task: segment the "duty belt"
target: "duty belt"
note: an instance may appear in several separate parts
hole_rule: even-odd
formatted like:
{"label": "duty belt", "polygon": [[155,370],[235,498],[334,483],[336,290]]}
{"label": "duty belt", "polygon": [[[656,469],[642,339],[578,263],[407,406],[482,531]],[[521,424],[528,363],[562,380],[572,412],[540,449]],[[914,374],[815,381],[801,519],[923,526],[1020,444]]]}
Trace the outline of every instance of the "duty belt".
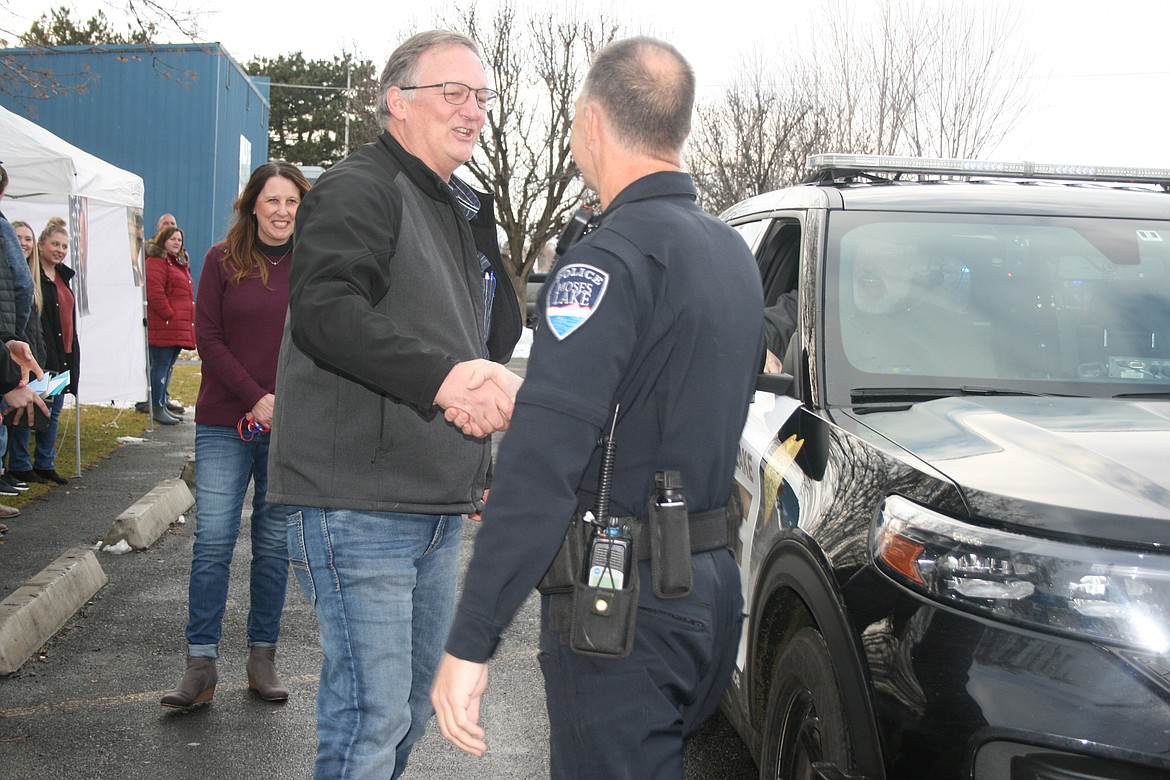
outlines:
{"label": "duty belt", "polygon": [[[690,548],[692,553],[699,553],[719,549],[728,546],[728,529],[727,506],[700,513],[691,514],[688,519],[690,534]],[[634,525],[637,543],[635,547],[638,551],[638,560],[649,560],[651,547],[649,540],[650,531],[648,522],[642,522]]]}
{"label": "duty belt", "polygon": [[[577,654],[609,658],[626,658],[633,648],[639,599],[639,566],[627,567],[625,580],[616,586],[592,581],[582,576],[598,566],[586,566],[586,556],[593,536],[592,525],[581,522],[579,517],[574,520],[563,544],[539,588],[547,597],[547,626]],[[633,546],[639,561],[649,560],[654,591],[659,598],[683,598],[691,593],[692,555],[725,548],[729,538],[729,507],[699,513],[687,514],[685,527],[673,533],[663,526],[667,533],[657,536],[658,558],[651,552],[657,547],[652,528],[653,519],[615,518],[617,524],[631,529]]]}

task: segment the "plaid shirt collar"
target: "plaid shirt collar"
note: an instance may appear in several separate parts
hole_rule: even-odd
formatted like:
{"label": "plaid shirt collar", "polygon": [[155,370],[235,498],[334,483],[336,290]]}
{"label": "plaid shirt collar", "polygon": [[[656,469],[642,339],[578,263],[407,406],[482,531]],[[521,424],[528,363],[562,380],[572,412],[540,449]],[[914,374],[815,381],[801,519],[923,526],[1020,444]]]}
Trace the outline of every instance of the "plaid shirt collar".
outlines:
{"label": "plaid shirt collar", "polygon": [[480,202],[475,192],[465,183],[452,174],[449,182],[449,186],[456,201],[463,211],[466,218],[469,222],[476,217],[480,208]]}

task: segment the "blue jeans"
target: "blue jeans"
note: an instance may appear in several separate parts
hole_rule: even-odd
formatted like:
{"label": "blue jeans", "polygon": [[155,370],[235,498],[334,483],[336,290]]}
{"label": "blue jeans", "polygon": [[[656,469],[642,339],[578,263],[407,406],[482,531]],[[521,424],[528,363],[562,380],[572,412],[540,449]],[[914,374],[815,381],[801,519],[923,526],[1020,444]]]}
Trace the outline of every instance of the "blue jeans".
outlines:
{"label": "blue jeans", "polygon": [[283,513],[280,507],[268,504],[266,498],[269,434],[257,434],[251,443],[243,441],[235,428],[197,424],[195,473],[197,521],[189,588],[189,618],[186,630],[189,655],[217,658],[223,616],[227,599],[230,565],[239,533],[244,498],[250,479],[254,488],[251,523],[250,605],[247,626],[248,646],[274,646],[278,640],[288,578],[288,552]]}
{"label": "blue jeans", "polygon": [[169,346],[163,347],[149,346],[148,350],[150,365],[150,380],[153,406],[158,407],[165,406],[168,399],[168,388],[173,368],[181,351],[179,346]]}
{"label": "blue jeans", "polygon": [[431,715],[430,690],[454,612],[462,516],[439,516],[286,506],[290,560],[299,584],[315,608],[324,653],[317,704],[318,749],[314,776],[319,780],[399,777],[404,770],[412,746],[422,735]]}
{"label": "blue jeans", "polygon": [[[64,393],[59,393],[49,402],[50,415],[49,424],[44,431],[33,431],[26,426],[14,426],[8,434],[9,471],[28,471],[34,469],[50,470],[55,468],[55,450],[59,419],[64,403]],[[29,448],[30,436],[35,436],[36,445],[34,454],[30,457]]]}

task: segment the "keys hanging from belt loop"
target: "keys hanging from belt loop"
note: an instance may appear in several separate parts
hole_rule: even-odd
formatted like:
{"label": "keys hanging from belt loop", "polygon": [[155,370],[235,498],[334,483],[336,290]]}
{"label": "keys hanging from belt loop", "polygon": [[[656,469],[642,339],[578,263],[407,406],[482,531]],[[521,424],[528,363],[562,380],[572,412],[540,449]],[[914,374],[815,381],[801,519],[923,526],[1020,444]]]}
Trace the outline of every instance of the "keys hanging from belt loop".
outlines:
{"label": "keys hanging from belt loop", "polygon": [[246,442],[252,442],[258,433],[267,433],[271,431],[270,427],[244,415],[237,424],[237,428],[240,438]]}

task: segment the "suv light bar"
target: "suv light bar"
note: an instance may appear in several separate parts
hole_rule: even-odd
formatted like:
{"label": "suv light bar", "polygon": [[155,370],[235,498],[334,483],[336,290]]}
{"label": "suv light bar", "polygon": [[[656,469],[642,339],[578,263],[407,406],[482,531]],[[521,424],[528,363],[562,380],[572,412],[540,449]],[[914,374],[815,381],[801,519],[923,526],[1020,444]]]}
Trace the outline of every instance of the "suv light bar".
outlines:
{"label": "suv light bar", "polygon": [[943,176],[970,176],[1156,184],[1170,190],[1170,169],[1139,167],[1076,165],[1025,162],[999,162],[978,160],[832,153],[809,156],[807,163],[812,172],[806,182],[823,183],[864,174],[881,173],[938,175]]}

